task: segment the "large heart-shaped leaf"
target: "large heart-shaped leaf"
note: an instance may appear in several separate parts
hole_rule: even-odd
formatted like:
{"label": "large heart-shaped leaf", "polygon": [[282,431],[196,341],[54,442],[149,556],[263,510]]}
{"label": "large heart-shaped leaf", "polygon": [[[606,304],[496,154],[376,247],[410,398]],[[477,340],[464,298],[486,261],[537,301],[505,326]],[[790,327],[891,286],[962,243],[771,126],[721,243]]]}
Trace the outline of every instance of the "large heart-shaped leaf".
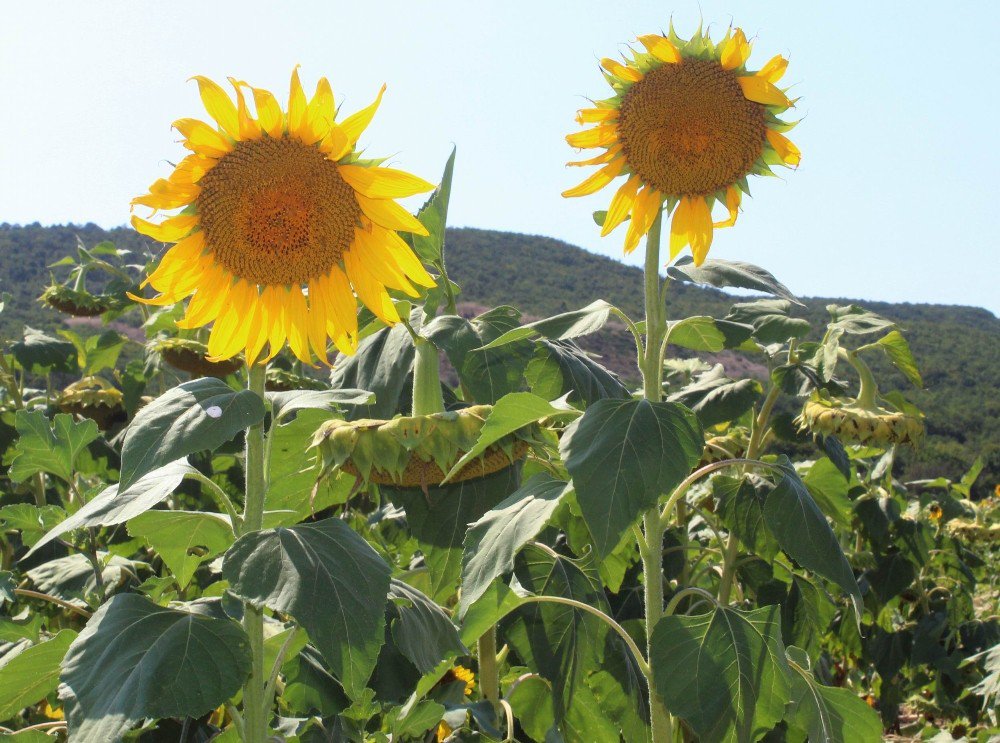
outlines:
{"label": "large heart-shaped leaf", "polygon": [[202,450],[213,450],[250,426],[264,419],[265,407],[259,396],[248,390],[235,391],[222,381],[213,377],[206,377],[184,383],[170,390],[140,410],[126,431],[122,451],[120,488],[126,490],[144,475],[170,462]]}
{"label": "large heart-shaped leaf", "polygon": [[668,401],[682,404],[695,412],[703,426],[708,427],[727,421],[734,420],[753,407],[762,395],[762,386],[756,379],[733,380],[726,375],[721,364],[717,364],[710,370],[698,376],[694,382],[668,397]]}
{"label": "large heart-shaped leaf", "polygon": [[72,641],[78,635],[75,631],[66,629],[57,633],[53,638],[33,646],[27,647],[12,657],[5,656],[0,667],[0,720],[7,720],[15,716],[24,708],[35,703],[56,689],[59,679],[60,665]]}
{"label": "large heart-shaped leaf", "polygon": [[235,622],[158,606],[139,594],[121,594],[102,605],[70,647],[62,665],[63,670],[59,696],[63,700],[71,739],[83,743],[103,743],[119,740],[128,729],[144,718],[197,717],[220,705],[236,693],[250,672],[250,647],[245,631]]}
{"label": "large heart-shaped leaf", "polygon": [[534,353],[524,372],[532,391],[548,399],[555,399],[568,394],[571,402],[582,402],[585,406],[605,398],[627,398],[631,396],[629,390],[622,382],[618,375],[601,365],[572,341],[559,341],[539,340]]}
{"label": "large heart-shaped leaf", "polygon": [[668,276],[673,279],[721,288],[738,288],[754,290],[777,296],[795,303],[804,306],[789,290],[770,273],[764,269],[753,264],[715,259],[707,259],[699,266],[693,265],[693,259],[689,256],[684,256],[667,269]]}
{"label": "large heart-shaped leaf", "polygon": [[119,493],[119,485],[115,484],[108,487],[78,510],[45,534],[34,546],[28,555],[60,536],[75,529],[94,526],[109,526],[125,522],[152,508],[168,497],[187,475],[196,472],[186,461],[182,459],[163,466],[145,475],[123,492]]}
{"label": "large heart-shaped leaf", "polygon": [[232,526],[226,517],[217,513],[185,511],[150,510],[128,521],[128,532],[135,537],[142,537],[159,555],[170,570],[179,587],[185,588],[201,564],[226,550],[235,540]]}
{"label": "large heart-shaped leaf", "polygon": [[12,482],[20,482],[37,473],[43,472],[53,474],[65,481],[70,481],[73,475],[75,459],[80,452],[100,435],[97,424],[92,420],[75,421],[70,414],[57,414],[52,422],[39,410],[18,410],[15,417],[15,423],[18,439],[14,447],[14,457],[8,474]]}
{"label": "large heart-shaped leaf", "polygon": [[514,559],[518,551],[541,531],[560,503],[567,484],[543,472],[534,476],[519,489],[470,526],[465,536],[462,563],[462,590],[458,615],[464,615],[468,608],[486,592],[493,580],[514,569]]}
{"label": "large heart-shaped leaf", "polygon": [[332,386],[339,389],[361,389],[369,391],[375,396],[374,402],[356,405],[345,405],[348,419],[368,418],[389,419],[398,412],[401,400],[406,393],[415,351],[413,341],[406,327],[400,323],[390,328],[384,328],[363,339],[353,356],[338,358],[331,375]]}
{"label": "large heart-shaped leaf", "polygon": [[384,638],[385,610],[390,581],[390,568],[372,547],[342,520],[331,518],[317,522],[252,532],[241,537],[225,555],[222,574],[230,583],[232,593],[258,606],[265,606],[290,614],[304,627],[350,696],[357,698],[370,676]]}
{"label": "large heart-shaped leaf", "polygon": [[668,710],[686,720],[703,741],[752,743],[782,719],[785,705],[789,700],[788,668],[780,636],[779,606],[769,606],[748,613],[720,606],[710,613],[693,616],[672,615],[661,618],[653,633],[651,653],[655,686]]}
{"label": "large heart-shaped leaf", "polygon": [[70,372],[76,370],[77,353],[73,343],[52,337],[39,330],[25,326],[22,340],[11,345],[11,351],[20,366],[30,372],[41,373],[56,371]]}
{"label": "large heart-shaped leaf", "polygon": [[752,326],[727,320],[720,320],[707,316],[693,316],[668,323],[668,340],[670,344],[697,351],[718,352],[724,349],[741,347],[751,336],[754,330]]}
{"label": "large heart-shaped leaf", "polygon": [[494,348],[519,340],[540,336],[557,340],[567,340],[598,331],[605,325],[611,312],[615,308],[604,300],[597,300],[584,308],[564,313],[523,325],[506,332],[482,347],[483,350]]}
{"label": "large heart-shaped leaf", "polygon": [[603,557],[610,553],[641,512],[654,505],[662,493],[668,492],[685,478],[701,457],[704,439],[701,427],[692,411],[677,403],[605,399],[590,406],[582,417],[567,427],[560,443],[560,449],[576,490],[578,504],[593,536],[597,556]]}
{"label": "large heart-shaped leaf", "polygon": [[423,674],[430,673],[443,659],[469,653],[459,637],[457,629],[446,612],[423,593],[401,581],[392,579],[389,592],[390,629],[394,641],[399,650]]}

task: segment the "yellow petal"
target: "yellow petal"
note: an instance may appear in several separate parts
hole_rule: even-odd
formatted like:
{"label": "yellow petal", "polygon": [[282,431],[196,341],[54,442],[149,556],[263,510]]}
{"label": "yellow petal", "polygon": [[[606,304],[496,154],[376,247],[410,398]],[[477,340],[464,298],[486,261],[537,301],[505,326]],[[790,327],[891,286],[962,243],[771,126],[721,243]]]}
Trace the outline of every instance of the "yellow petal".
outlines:
{"label": "yellow petal", "polygon": [[191,78],[197,81],[201,98],[207,112],[227,134],[234,138],[239,138],[239,129],[236,109],[232,101],[222,87],[213,81],[203,76],[198,75]]}
{"label": "yellow petal", "polygon": [[243,280],[237,280],[232,286],[229,292],[229,300],[216,320],[211,331],[208,344],[208,358],[217,361],[233,357],[245,347],[250,328],[246,321],[256,299],[256,289]]}
{"label": "yellow petal", "polygon": [[674,45],[665,37],[655,34],[643,35],[637,38],[646,48],[648,52],[661,61],[665,63],[672,63],[676,64],[681,62],[682,58],[680,53]]}
{"label": "yellow petal", "polygon": [[244,140],[250,140],[260,138],[262,130],[260,124],[250,116],[242,88],[246,83],[230,77],[229,81],[233,86],[235,90],[237,98],[237,117],[239,132],[239,139]]}
{"label": "yellow petal", "polygon": [[188,296],[200,287],[205,271],[209,268],[211,261],[211,256],[203,256],[194,261],[187,263],[175,263],[165,267],[160,267],[149,276],[144,284],[148,283],[165,296],[169,296],[174,298]]}
{"label": "yellow petal", "polygon": [[690,217],[690,199],[684,197],[679,201],[674,210],[671,222],[669,245],[669,260],[673,261],[688,243],[688,236]]}
{"label": "yellow petal", "polygon": [[293,353],[299,360],[308,365],[312,366],[312,359],[309,348],[308,335],[308,317],[306,301],[299,286],[293,285],[283,290],[285,303],[284,310],[286,314],[286,327],[288,338],[288,344]]}
{"label": "yellow petal", "polygon": [[189,302],[184,317],[176,323],[178,327],[184,329],[192,329],[205,326],[217,318],[228,300],[228,288],[232,283],[232,277],[220,266],[213,266],[205,270],[201,283]]}
{"label": "yellow petal", "polygon": [[788,61],[779,54],[774,56],[755,75],[762,77],[771,83],[776,84],[784,74],[788,65]]}
{"label": "yellow petal", "polygon": [[712,242],[713,230],[710,207],[703,197],[683,197],[677,207],[671,224],[670,257],[672,261],[684,247],[690,245],[695,265],[700,265],[704,262]]}
{"label": "yellow petal", "polygon": [[219,132],[200,120],[187,118],[175,121],[173,125],[185,138],[184,146],[199,154],[211,157],[219,158],[231,151],[232,147],[231,143]]}
{"label": "yellow petal", "polygon": [[360,299],[374,314],[385,322],[391,324],[399,323],[399,316],[384,286],[370,274],[353,249],[344,254],[344,264],[351,283]]}
{"label": "yellow petal", "polygon": [[306,122],[307,100],[298,75],[298,65],[295,66],[291,77],[288,110],[288,129],[289,135],[301,138],[304,132]]}
{"label": "yellow petal", "polygon": [[405,198],[417,194],[434,190],[434,185],[414,175],[398,170],[387,168],[352,165],[341,165],[338,169],[341,176],[359,193],[370,198],[381,199]]}
{"label": "yellow petal", "polygon": [[577,186],[562,192],[562,196],[568,198],[586,195],[594,193],[604,187],[620,174],[626,164],[623,158],[606,165]]}
{"label": "yellow petal", "polygon": [[610,123],[579,132],[574,133],[567,136],[566,140],[569,145],[582,149],[601,147],[606,147],[617,142],[618,128],[617,123]]}
{"label": "yellow petal", "polygon": [[403,272],[412,282],[428,288],[436,286],[436,282],[426,270],[420,260],[410,247],[396,232],[380,228],[376,226],[373,230],[373,241],[382,243],[395,262]]}
{"label": "yellow petal", "polygon": [[165,179],[159,179],[150,186],[149,193],[132,199],[130,203],[133,207],[139,205],[149,207],[153,209],[172,209],[190,204],[196,199],[201,190],[199,186],[186,184],[178,184]]}
{"label": "yellow petal", "polygon": [[713,224],[714,228],[724,228],[734,226],[737,220],[739,207],[741,202],[741,193],[738,187],[730,185],[726,191],[726,206],[728,210],[728,219]]}
{"label": "yellow petal", "polygon": [[632,208],[632,217],[626,235],[624,251],[627,255],[634,251],[643,235],[647,234],[656,217],[660,213],[663,203],[662,194],[646,185],[638,194]]}
{"label": "yellow petal", "polygon": [[308,105],[306,115],[309,134],[307,143],[311,144],[323,139],[329,132],[335,116],[335,99],[329,81],[324,77],[318,81],[315,93]]}
{"label": "yellow petal", "polygon": [[387,287],[402,291],[411,296],[415,297],[419,294],[406,278],[387,252],[381,245],[372,239],[372,235],[366,229],[360,228],[356,230],[354,245],[350,248],[350,252],[354,252],[357,258],[374,278]]}
{"label": "yellow petal", "polygon": [[601,59],[601,66],[610,73],[619,79],[632,82],[637,82],[643,79],[643,74],[638,70],[608,58]]}
{"label": "yellow petal", "polygon": [[245,352],[245,358],[248,366],[254,365],[259,357],[267,340],[266,310],[262,298],[258,297],[256,302],[254,315],[248,321],[249,330]]}
{"label": "yellow petal", "polygon": [[789,107],[791,103],[784,93],[765,78],[755,75],[736,77],[741,87],[745,97],[749,100],[766,105]]}
{"label": "yellow petal", "polygon": [[273,138],[280,138],[283,133],[284,125],[282,112],[280,106],[275,97],[269,90],[251,87],[254,98],[255,106],[258,120],[263,130]]}
{"label": "yellow petal", "polygon": [[329,131],[319,144],[319,150],[328,155],[329,159],[335,162],[339,160],[351,151],[352,145],[343,129],[337,123],[332,123]]}
{"label": "yellow petal", "polygon": [[325,304],[329,312],[327,323],[327,333],[336,343],[339,338],[347,337],[356,349],[358,331],[357,320],[357,300],[346,275],[338,266],[334,266],[328,275],[320,279],[319,286],[324,295]]}
{"label": "yellow petal", "polygon": [[169,218],[157,225],[132,215],[131,224],[138,232],[161,242],[176,242],[187,236],[199,223],[199,217],[196,213],[191,215],[179,215]]}
{"label": "yellow petal", "polygon": [[751,48],[742,29],[737,28],[734,34],[724,43],[721,58],[721,64],[724,69],[731,70],[742,67],[750,56]]}
{"label": "yellow petal", "polygon": [[609,206],[601,232],[602,237],[607,235],[617,227],[628,215],[634,204],[640,183],[640,179],[636,176],[632,176],[626,182],[616,193]]}
{"label": "yellow petal", "polygon": [[411,214],[404,208],[397,203],[389,199],[371,199],[359,193],[354,194],[364,215],[377,224],[388,229],[406,231],[425,236],[429,234],[426,228]]}
{"label": "yellow petal", "polygon": [[598,123],[616,120],[620,114],[618,108],[589,108],[579,110],[575,119],[578,124]]}
{"label": "yellow petal", "polygon": [[329,365],[327,349],[327,323],[328,311],[325,304],[325,298],[318,286],[319,282],[318,277],[311,280],[309,284],[308,303],[308,321],[307,326],[309,341],[314,353],[322,363]]}
{"label": "yellow petal", "polygon": [[584,160],[567,162],[568,166],[587,166],[607,163],[613,160],[620,152],[622,148],[620,144],[615,144],[603,153],[592,158]]}
{"label": "yellow petal", "polygon": [[800,164],[801,156],[801,152],[794,143],[782,134],[768,128],[766,131],[767,140],[774,149],[785,164],[796,168]]}
{"label": "yellow petal", "polygon": [[355,145],[361,135],[371,122],[379,106],[386,88],[386,84],[383,84],[374,102],[365,108],[353,114],[345,119],[339,126],[347,136],[350,146]]}
{"label": "yellow petal", "polygon": [[264,309],[264,321],[267,327],[269,347],[269,353],[265,361],[278,354],[284,346],[287,339],[285,301],[286,291],[285,287],[271,285],[264,287],[261,298]]}
{"label": "yellow petal", "polygon": [[167,180],[177,184],[194,184],[198,182],[204,174],[208,172],[218,161],[215,159],[196,154],[191,154],[182,159],[176,166],[174,170]]}

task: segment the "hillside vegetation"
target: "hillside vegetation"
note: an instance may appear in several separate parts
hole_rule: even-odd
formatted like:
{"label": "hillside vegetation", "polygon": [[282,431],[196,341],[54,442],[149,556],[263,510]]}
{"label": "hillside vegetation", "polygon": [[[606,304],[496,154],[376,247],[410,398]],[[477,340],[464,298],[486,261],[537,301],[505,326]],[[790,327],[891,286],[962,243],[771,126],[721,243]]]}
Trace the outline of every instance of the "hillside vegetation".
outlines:
{"label": "hillside vegetation", "polygon": [[[1000,477],[1000,320],[984,309],[959,306],[861,301],[844,298],[808,298],[802,315],[817,327],[822,326],[826,304],[856,302],[897,322],[906,334],[923,375],[924,390],[912,390],[900,375],[892,376],[887,367],[878,372],[908,394],[926,413],[928,436],[918,451],[905,453],[905,476],[911,478],[942,475],[958,478],[979,455],[987,466],[979,482],[982,489],[992,489]],[[528,316],[541,317],[580,307],[602,297],[636,317],[642,315],[642,271],[551,238],[475,229],[453,229],[448,232],[447,255],[450,274],[461,287],[465,308],[511,303]],[[55,330],[62,322],[58,314],[35,301],[48,278],[48,265],[75,250],[77,236],[87,246],[109,239],[121,247],[143,252],[154,247],[130,229],[104,230],[96,226],[16,226],[0,224],[0,289],[12,295],[0,321],[0,331],[7,338],[19,337],[23,324]],[[675,283],[670,291],[669,314],[676,317],[700,314],[723,318],[736,298],[724,292]],[[631,339],[613,329],[589,344],[606,365],[627,376],[633,362]],[[729,366],[738,362],[752,369],[756,360],[730,356],[722,359]],[[515,269],[533,265],[548,265],[548,270],[528,271]],[[569,304],[566,297],[578,298]]]}

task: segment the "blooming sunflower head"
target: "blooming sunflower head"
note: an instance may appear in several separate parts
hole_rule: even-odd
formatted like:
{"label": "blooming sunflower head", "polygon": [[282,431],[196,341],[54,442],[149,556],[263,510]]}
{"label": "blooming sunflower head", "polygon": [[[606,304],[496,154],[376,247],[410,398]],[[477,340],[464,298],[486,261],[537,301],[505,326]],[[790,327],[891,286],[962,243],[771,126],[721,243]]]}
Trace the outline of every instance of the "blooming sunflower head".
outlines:
{"label": "blooming sunflower head", "polygon": [[[567,197],[591,195],[621,176],[626,180],[617,188],[603,221],[602,237],[631,217],[624,242],[626,254],[636,248],[642,236],[648,232],[664,206],[673,212],[670,233],[671,260],[689,245],[696,264],[703,263],[712,241],[714,228],[734,225],[743,193],[748,193],[747,176],[771,174],[771,165],[798,166],[801,152],[782,134],[793,127],[778,117],[794,103],[778,85],[788,62],[778,54],[757,71],[746,67],[752,48],[741,28],[731,29],[718,44],[700,30],[686,41],[671,29],[668,35],[651,34],[637,37],[643,48],[620,62],[605,58],[600,62],[614,95],[578,112],[577,122],[593,127],[567,136],[567,142],[576,148],[604,150],[592,158],[568,163],[577,166],[600,165],[600,169],[574,188],[562,193]],[[712,210],[717,201],[729,212],[725,220],[713,223]]]}
{"label": "blooming sunflower head", "polygon": [[[321,77],[312,98],[306,96],[295,69],[286,111],[271,92],[231,79],[236,102],[218,84],[202,76],[195,77],[204,104],[214,123],[184,118],[173,123],[190,154],[178,163],[170,177],[158,180],[131,203],[155,210],[181,210],[157,224],[133,216],[132,224],[140,233],[173,245],[145,282],[160,294],[143,302],[165,306],[191,296],[180,328],[195,328],[214,323],[208,342],[209,358],[220,361],[244,352],[251,365],[268,349],[266,359],[275,355],[287,344],[301,361],[326,360],[329,339],[344,353],[353,353],[357,344],[356,297],[388,324],[400,320],[387,288],[418,296],[417,286],[430,287],[435,283],[397,231],[427,234],[420,222],[394,200],[431,190],[433,185],[411,174],[359,158],[357,141],[377,111],[385,86],[370,106],[339,121],[330,82]],[[252,97],[255,111],[251,114],[247,96]]]}

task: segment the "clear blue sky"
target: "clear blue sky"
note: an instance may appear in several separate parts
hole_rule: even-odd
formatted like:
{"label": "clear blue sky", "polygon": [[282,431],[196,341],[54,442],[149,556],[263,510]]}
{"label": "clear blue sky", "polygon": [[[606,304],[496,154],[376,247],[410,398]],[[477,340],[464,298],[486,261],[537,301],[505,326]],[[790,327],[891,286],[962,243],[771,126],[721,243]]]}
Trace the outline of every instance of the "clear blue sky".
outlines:
{"label": "clear blue sky", "polygon": [[681,0],[672,3],[615,1],[383,2],[216,0],[155,2],[89,1],[7,3],[0,36],[0,222],[94,222],[107,227],[127,222],[129,199],[162,174],[181,151],[169,126],[175,118],[203,115],[191,75],[236,76],[285,94],[292,65],[299,62],[306,87],[325,74],[348,112],[368,103],[384,80],[390,87],[378,116],[363,141],[371,154],[392,155],[394,163],[435,181],[453,143],[459,146],[450,223],[546,235],[620,258],[622,235],[600,239],[589,213],[606,206],[609,194],[567,201],[558,195],[581,175],[563,165],[574,153],[563,140],[586,96],[602,97],[606,90],[596,63],[639,35],[665,28],[671,16],[681,34],[694,30],[701,15],[720,34],[732,21],[757,38],[752,62],[761,64],[776,52],[791,58],[788,76],[806,119],[792,134],[804,153],[802,167],[780,179],[756,180],[737,228],[718,232],[712,256],[754,262],[769,269],[799,294],[979,305],[1000,313],[998,294],[1000,212],[996,30],[1000,25],[1000,4],[985,0],[825,2]]}

